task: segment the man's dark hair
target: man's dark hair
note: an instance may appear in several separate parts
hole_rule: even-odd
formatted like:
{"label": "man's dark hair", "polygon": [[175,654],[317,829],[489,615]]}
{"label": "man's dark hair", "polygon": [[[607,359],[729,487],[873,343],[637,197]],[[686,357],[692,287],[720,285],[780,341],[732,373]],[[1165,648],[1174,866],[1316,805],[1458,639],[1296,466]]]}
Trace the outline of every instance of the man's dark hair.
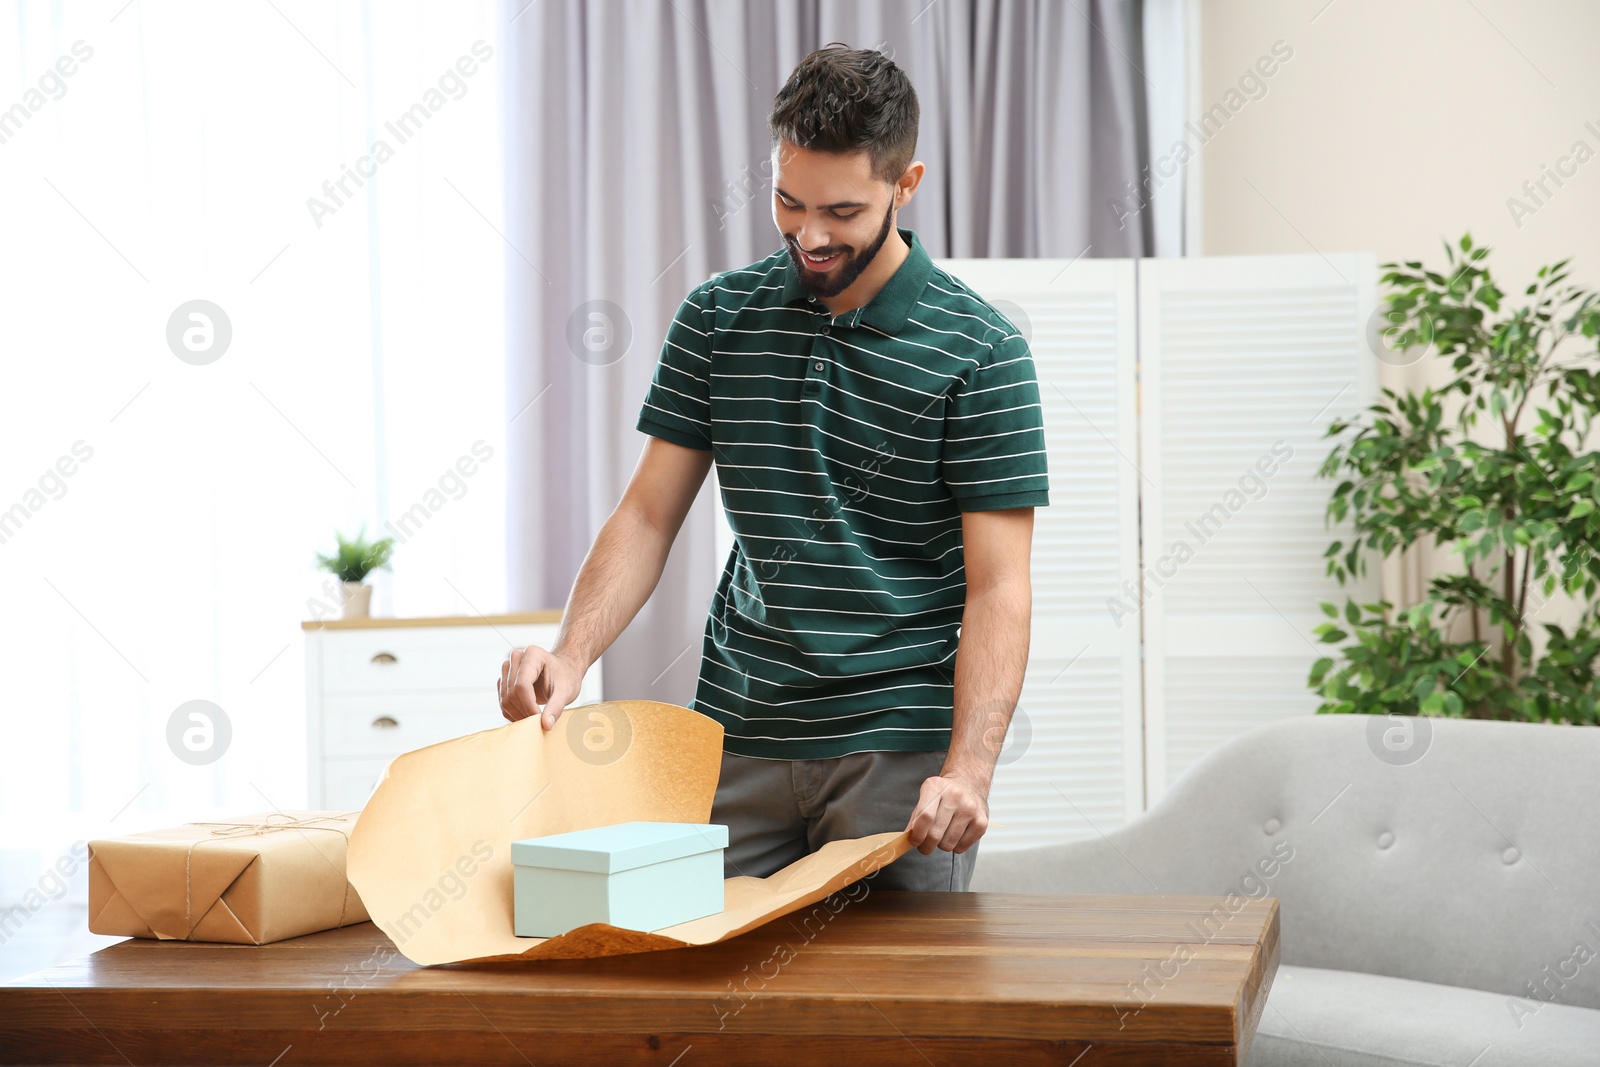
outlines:
{"label": "man's dark hair", "polygon": [[809,54],[800,62],[777,95],[767,121],[775,150],[780,138],[810,150],[840,153],[869,152],[875,178],[892,183],[899,179],[915,153],[920,113],[916,93],[904,72],[889,57],[874,49],[852,49],[837,41]]}

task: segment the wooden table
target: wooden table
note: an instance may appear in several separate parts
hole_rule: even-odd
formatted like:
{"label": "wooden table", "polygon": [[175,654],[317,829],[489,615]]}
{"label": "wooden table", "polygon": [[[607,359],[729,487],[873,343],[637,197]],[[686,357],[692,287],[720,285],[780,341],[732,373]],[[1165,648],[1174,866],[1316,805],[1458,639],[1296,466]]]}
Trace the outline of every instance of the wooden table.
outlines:
{"label": "wooden table", "polygon": [[1279,962],[1278,902],[1235,897],[1097,896],[876,891],[852,901],[840,894],[728,941],[708,946],[599,959],[418,968],[371,922],[259,947],[133,939],[0,986],[0,1063],[243,1064],[608,1064],[826,1063],[831,1067],[904,1064],[1215,1065],[1242,1063]]}

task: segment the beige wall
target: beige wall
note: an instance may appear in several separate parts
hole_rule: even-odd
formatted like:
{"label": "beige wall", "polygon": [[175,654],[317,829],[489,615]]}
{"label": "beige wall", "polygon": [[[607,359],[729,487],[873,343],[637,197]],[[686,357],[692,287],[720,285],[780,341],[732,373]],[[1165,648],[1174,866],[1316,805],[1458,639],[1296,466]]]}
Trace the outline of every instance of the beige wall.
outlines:
{"label": "beige wall", "polygon": [[[1544,263],[1570,255],[1589,284],[1600,285],[1600,62],[1600,2],[1575,0],[1335,0],[1317,15],[1318,0],[1201,0],[1199,112],[1218,102],[1278,39],[1294,51],[1264,83],[1265,93],[1242,108],[1201,150],[1201,254],[1374,250],[1380,258],[1442,258],[1441,239],[1466,231],[1495,248],[1494,261],[1510,277],[1522,277]],[[1505,202],[1570,151],[1581,138],[1597,153],[1531,215],[1514,222]]]}
{"label": "beige wall", "polygon": [[[1373,250],[1382,262],[1420,258],[1432,268],[1445,263],[1441,241],[1470,231],[1476,243],[1492,246],[1491,269],[1514,303],[1538,266],[1572,256],[1572,281],[1600,289],[1600,66],[1594,55],[1600,36],[1600,3],[1587,0],[1335,0],[1199,0],[1199,100],[1190,102],[1192,118],[1223,102],[1264,56],[1271,72],[1197,152],[1199,242],[1190,251],[1206,255]],[[1385,570],[1385,596],[1411,598],[1420,586],[1420,566]],[[1383,385],[1420,385],[1423,365],[1403,370],[1382,366]],[[1507,201],[1515,196],[1535,211],[1514,220]],[[1559,166],[1575,171],[1559,188],[1547,175]],[[1570,613],[1553,603],[1539,621],[1558,621]],[[1536,190],[1540,205],[1523,188],[1544,178],[1549,195]],[[1579,164],[1574,149],[1580,140],[1594,156]],[[1426,378],[1437,381],[1443,360],[1433,360]]]}

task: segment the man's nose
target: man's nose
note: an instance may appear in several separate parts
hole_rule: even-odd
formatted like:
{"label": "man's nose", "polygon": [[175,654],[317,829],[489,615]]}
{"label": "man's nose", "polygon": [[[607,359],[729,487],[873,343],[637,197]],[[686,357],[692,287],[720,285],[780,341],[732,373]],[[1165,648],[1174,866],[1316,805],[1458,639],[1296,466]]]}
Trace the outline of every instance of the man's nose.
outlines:
{"label": "man's nose", "polygon": [[796,235],[797,242],[803,251],[814,254],[828,247],[829,235],[825,227],[813,222],[803,223]]}

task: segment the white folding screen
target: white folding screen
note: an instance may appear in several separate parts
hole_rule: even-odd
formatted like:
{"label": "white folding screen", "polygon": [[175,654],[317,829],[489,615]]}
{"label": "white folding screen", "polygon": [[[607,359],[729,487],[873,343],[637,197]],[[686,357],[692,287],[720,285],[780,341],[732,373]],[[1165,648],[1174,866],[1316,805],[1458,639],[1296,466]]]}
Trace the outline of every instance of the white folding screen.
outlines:
{"label": "white folding screen", "polygon": [[[1311,629],[1322,620],[1318,599],[1342,599],[1343,591],[1325,572],[1324,549],[1338,535],[1323,522],[1332,483],[1315,475],[1330,447],[1324,428],[1373,402],[1377,360],[1367,346],[1365,329],[1375,304],[1376,266],[1372,254],[1308,255],[1143,260],[1140,265],[1141,456],[1147,483],[1142,505],[1145,659],[1147,803],[1152,803],[1193,761],[1232,736],[1273,719],[1312,712],[1320,701],[1305,685],[1310,665],[1320,653]],[[1371,584],[1354,592],[1359,600],[1376,599]]]}
{"label": "white folding screen", "polygon": [[[1365,331],[1375,300],[1376,267],[1370,254],[1126,260],[938,260],[938,264],[998,307],[1028,336],[1038,374],[1049,455],[1051,505],[1036,514],[1032,564],[1034,595],[1030,654],[1021,699],[995,778],[986,848],[1012,848],[1091,835],[1112,828],[1147,807],[1195,759],[1231,736],[1270,719],[1313,711],[1318,700],[1306,687],[1320,600],[1344,595],[1325,574],[1322,550],[1338,534],[1322,524],[1330,484],[1314,477],[1327,450],[1323,427],[1373,401],[1377,378]],[[721,562],[733,548],[733,535],[718,507],[716,552]],[[1375,600],[1371,585],[1354,595]]]}

